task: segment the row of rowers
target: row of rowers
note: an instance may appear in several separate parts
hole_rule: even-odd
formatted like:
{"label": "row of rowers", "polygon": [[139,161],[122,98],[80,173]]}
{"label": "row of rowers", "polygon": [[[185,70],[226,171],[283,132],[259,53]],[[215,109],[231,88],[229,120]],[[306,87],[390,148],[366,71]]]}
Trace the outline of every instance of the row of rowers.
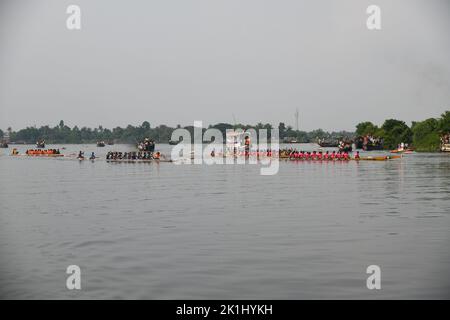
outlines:
{"label": "row of rowers", "polygon": [[[331,152],[327,151],[324,153],[321,151],[315,151],[309,152],[293,150],[286,154],[285,153],[285,157],[289,157],[290,159],[294,159],[317,160],[349,160],[351,155],[347,152],[339,152],[333,151]],[[357,151],[354,156],[355,160],[360,158],[359,152]]]}
{"label": "row of rowers", "polygon": [[41,149],[30,149],[26,151],[25,154],[30,155],[58,155],[60,154],[60,150],[58,149],[49,149],[45,150]]}
{"label": "row of rowers", "polygon": [[161,155],[161,153],[160,152],[140,151],[138,152],[108,152],[106,156],[107,161],[108,160],[143,160],[160,159]]}

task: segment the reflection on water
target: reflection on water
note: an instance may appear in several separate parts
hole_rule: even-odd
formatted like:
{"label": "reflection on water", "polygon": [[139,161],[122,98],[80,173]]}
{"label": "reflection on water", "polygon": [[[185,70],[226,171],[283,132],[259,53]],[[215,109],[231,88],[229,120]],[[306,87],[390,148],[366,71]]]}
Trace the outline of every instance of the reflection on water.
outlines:
{"label": "reflection on water", "polygon": [[[80,162],[73,159],[33,159],[8,157],[6,149],[0,156],[0,178],[2,190],[0,200],[0,293],[3,298],[146,298],[156,299],[179,298],[243,298],[291,299],[312,298],[449,298],[450,286],[448,275],[450,264],[449,244],[450,156],[443,154],[410,154],[399,160],[380,162],[319,163],[281,161],[279,174],[272,176],[261,176],[256,165],[175,165],[170,163],[150,164],[111,164],[104,161]],[[82,271],[82,291],[75,292],[65,289],[66,267],[72,264],[79,265]],[[366,288],[366,267],[372,264],[381,266],[382,291],[371,291]],[[95,151],[101,158],[110,150],[132,150],[133,146],[108,146],[104,148],[86,146],[67,146],[64,154]],[[161,150],[168,154],[170,146],[162,145]]]}

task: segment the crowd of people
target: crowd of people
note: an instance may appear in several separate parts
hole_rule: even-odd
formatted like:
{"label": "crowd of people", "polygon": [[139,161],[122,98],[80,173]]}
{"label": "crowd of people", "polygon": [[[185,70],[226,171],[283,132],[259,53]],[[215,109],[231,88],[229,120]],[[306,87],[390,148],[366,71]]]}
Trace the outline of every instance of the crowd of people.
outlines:
{"label": "crowd of people", "polygon": [[[286,149],[274,150],[269,149],[265,150],[260,150],[248,151],[232,153],[236,156],[257,157],[278,157],[286,159],[311,160],[349,160],[351,157],[350,153],[346,151],[307,151],[299,150],[291,148],[284,148]],[[211,157],[222,156],[213,150],[210,155]],[[359,159],[360,155],[358,151],[356,151],[353,156],[355,159]]]}
{"label": "crowd of people", "polygon": [[140,151],[136,152],[134,151],[132,152],[108,152],[106,156],[107,161],[108,160],[149,160],[160,159],[161,155],[160,152],[156,152],[156,153],[148,151]]}
{"label": "crowd of people", "polygon": [[401,142],[401,143],[397,145],[397,150],[399,151],[403,151],[408,150],[409,146],[408,143]]}
{"label": "crowd of people", "polygon": [[139,151],[144,152],[154,152],[155,148],[155,142],[152,140],[148,138],[145,138],[144,141],[140,142],[138,145],[138,147]]}
{"label": "crowd of people", "polygon": [[446,134],[441,136],[441,143],[442,145],[446,144],[450,144],[450,133]]}
{"label": "crowd of people", "polygon": [[367,144],[374,145],[379,145],[383,143],[383,139],[379,137],[376,137],[371,135],[367,135],[363,137],[363,143],[367,145]]}
{"label": "crowd of people", "polygon": [[366,136],[361,136],[356,138],[355,141],[355,145],[357,149],[362,149],[367,151],[374,150],[378,150],[383,148],[384,141],[383,138],[374,136],[372,135],[364,135]]}
{"label": "crowd of people", "polygon": [[341,152],[345,152],[352,151],[352,142],[350,141],[346,141],[341,140],[338,144],[338,147]]}

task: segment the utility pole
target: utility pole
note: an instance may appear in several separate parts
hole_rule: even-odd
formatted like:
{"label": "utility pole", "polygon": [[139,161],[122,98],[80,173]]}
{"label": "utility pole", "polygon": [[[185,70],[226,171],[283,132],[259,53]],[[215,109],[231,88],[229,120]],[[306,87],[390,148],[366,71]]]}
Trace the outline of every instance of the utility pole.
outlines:
{"label": "utility pole", "polygon": [[296,125],[296,129],[298,132],[299,128],[299,112],[297,107],[295,114]]}

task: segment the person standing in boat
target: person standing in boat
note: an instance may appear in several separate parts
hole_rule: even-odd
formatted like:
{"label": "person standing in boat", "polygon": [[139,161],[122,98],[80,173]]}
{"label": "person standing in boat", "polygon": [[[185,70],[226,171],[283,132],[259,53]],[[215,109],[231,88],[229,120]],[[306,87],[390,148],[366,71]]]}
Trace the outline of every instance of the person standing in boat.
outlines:
{"label": "person standing in boat", "polygon": [[90,160],[94,160],[96,157],[94,152],[92,152],[90,158]]}
{"label": "person standing in boat", "polygon": [[250,142],[250,138],[251,137],[247,136],[246,135],[244,143],[245,145],[245,156],[249,156],[250,148],[251,140]]}
{"label": "person standing in boat", "polygon": [[79,151],[78,157],[79,159],[83,159],[84,157],[84,152],[83,151]]}

